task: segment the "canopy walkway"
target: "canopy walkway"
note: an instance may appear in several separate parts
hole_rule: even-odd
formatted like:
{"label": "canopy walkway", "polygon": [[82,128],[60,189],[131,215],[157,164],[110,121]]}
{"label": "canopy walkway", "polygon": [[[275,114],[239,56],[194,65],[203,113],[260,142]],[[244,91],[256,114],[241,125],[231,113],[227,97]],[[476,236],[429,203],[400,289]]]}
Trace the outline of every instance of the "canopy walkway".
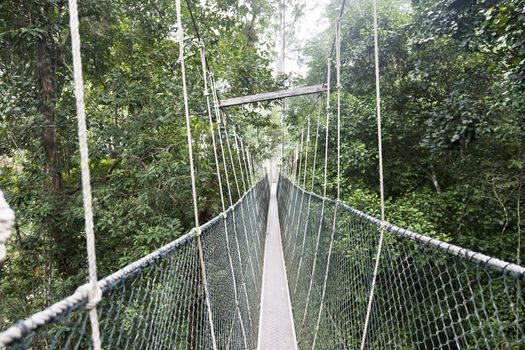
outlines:
{"label": "canopy walkway", "polygon": [[[202,245],[207,282],[201,278],[195,230],[98,282],[103,295],[97,307],[100,318],[101,341],[104,349],[256,349],[259,341],[259,349],[293,349],[296,344],[290,343],[295,332],[299,349],[359,349],[370,288],[380,221],[339,202],[305,191],[281,175],[278,182],[277,203],[270,200],[270,185],[268,176],[256,183],[234,206],[201,227]],[[519,282],[525,278],[525,268],[387,224],[385,241],[366,343],[366,349],[520,349],[525,343],[523,311],[525,305]],[[82,349],[92,347],[87,311],[89,285],[85,285],[67,298],[0,333],[0,347],[19,349]],[[274,239],[279,237],[271,217],[278,209],[286,271],[279,276],[279,246]],[[287,329],[291,315],[287,304],[288,296],[283,291],[289,291],[294,323]],[[278,278],[287,275],[287,286],[279,285]],[[205,283],[207,287],[210,309],[206,304]],[[269,203],[271,216],[267,226]],[[265,241],[267,252],[263,263]]]}
{"label": "canopy walkway", "polygon": [[[81,286],[71,295],[0,333],[0,349],[523,349],[525,347],[525,302],[520,283],[525,279],[525,268],[392,225],[385,220],[380,117],[379,69],[378,71],[377,16],[374,14],[381,218],[374,218],[340,201],[340,89],[339,22],[336,25],[337,112],[337,199],[327,198],[328,142],[325,142],[323,196],[314,193],[321,116],[317,119],[310,191],[306,190],[310,143],[310,121],[291,160],[284,156],[278,177],[262,174],[257,178],[249,152],[244,148],[243,142],[234,134],[234,147],[231,147],[228,131],[221,118],[220,105],[213,79],[206,64],[204,45],[199,42],[210,129],[223,212],[202,226],[198,220],[188,96],[184,68],[184,31],[181,22],[180,0],[176,0],[180,60],[196,228],[154,252],[98,281],[96,267],[80,44],[76,0],[69,0],[90,283]],[[0,259],[6,254],[4,245],[14,218],[0,194]],[[326,140],[329,140],[330,60],[328,61],[327,83],[313,90],[326,91]],[[235,185],[242,196],[235,204],[230,189]],[[240,174],[237,174],[232,148],[235,150]],[[223,167],[226,191],[224,192],[220,168]],[[250,101],[270,98],[267,96],[247,98]]]}

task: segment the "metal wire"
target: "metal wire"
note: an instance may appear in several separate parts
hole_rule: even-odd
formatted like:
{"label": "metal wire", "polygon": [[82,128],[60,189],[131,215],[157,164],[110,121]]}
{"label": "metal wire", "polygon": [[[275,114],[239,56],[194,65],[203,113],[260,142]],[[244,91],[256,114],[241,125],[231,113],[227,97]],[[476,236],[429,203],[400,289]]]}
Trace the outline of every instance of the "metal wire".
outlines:
{"label": "metal wire", "polygon": [[[525,279],[525,268],[387,224],[384,228],[384,243],[365,345],[365,349],[521,349],[525,347],[525,322],[523,315],[525,301],[518,284]],[[381,220],[369,216],[335,200],[328,199],[302,189],[281,176],[278,195],[281,225],[292,217],[285,205],[294,197],[304,195],[311,203],[304,250],[302,251],[303,269],[291,298],[299,348],[308,349],[312,347],[318,313],[322,301],[324,306],[316,342],[318,349],[356,349],[360,347],[372,276]],[[322,294],[330,244],[333,245],[324,300]],[[294,268],[293,261],[297,261],[297,256],[285,255],[287,270]],[[336,228],[333,240],[330,239],[336,205],[337,213]],[[318,226],[321,230],[317,258],[315,259]],[[310,284],[312,285],[309,306],[305,307]],[[310,274],[315,261],[317,268]],[[301,254],[301,250],[296,250],[295,254]]]}
{"label": "metal wire", "polygon": [[[197,231],[193,230],[184,236],[98,282],[103,293],[102,300],[97,306],[100,322],[101,339],[105,349],[209,349],[213,347],[202,278],[197,251]],[[234,279],[238,295],[243,295],[242,285],[251,285],[252,275],[239,267],[248,265],[249,256],[255,255],[254,249],[260,249],[261,245],[249,244],[249,251],[241,248],[246,245],[242,220],[236,220],[237,230],[233,229],[234,211],[246,211],[258,224],[250,232],[249,240],[263,241],[266,229],[265,225],[270,193],[269,181],[266,176],[253,187],[233,206],[211,221],[201,226],[201,241],[208,281],[208,289],[214,324],[214,331],[218,348],[244,349],[244,341],[235,305],[236,301],[233,293]],[[74,294],[26,320],[22,321],[0,334],[0,348],[19,349],[86,349],[92,347],[87,313],[84,307],[88,300],[89,284],[78,289]],[[240,297],[238,302],[242,320],[246,326],[248,348],[254,348],[257,342],[259,313],[257,292],[251,287],[247,299]],[[228,240],[231,252],[237,250],[236,244],[240,244],[242,255],[234,255],[234,277],[232,276],[224,232],[225,223],[231,236],[235,234],[237,239]],[[255,306],[248,309],[248,303]]]}

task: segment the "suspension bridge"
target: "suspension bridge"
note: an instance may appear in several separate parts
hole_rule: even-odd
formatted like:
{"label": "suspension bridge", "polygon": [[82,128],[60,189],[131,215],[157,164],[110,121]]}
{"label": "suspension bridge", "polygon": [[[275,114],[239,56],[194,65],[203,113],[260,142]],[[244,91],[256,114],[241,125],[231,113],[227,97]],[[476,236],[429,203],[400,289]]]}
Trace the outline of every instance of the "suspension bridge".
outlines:
{"label": "suspension bridge", "polygon": [[[181,21],[180,0],[177,4],[178,36],[195,217],[195,228],[172,242],[102,279],[97,278],[81,61],[76,0],[70,0],[70,17],[86,228],[89,280],[68,297],[0,332],[0,348],[27,349],[392,349],[521,349],[525,347],[524,301],[521,284],[525,277],[525,268],[392,225],[385,218],[382,171],[380,99],[377,39],[377,16],[374,8],[374,26],[381,205],[380,219],[359,211],[340,201],[340,22],[336,23],[335,54],[337,106],[337,199],[327,198],[327,160],[330,155],[328,144],[321,145],[320,132],[324,129],[326,141],[329,134],[330,74],[331,64],[329,59],[326,84],[287,91],[219,101],[213,76],[207,67],[204,43],[199,43],[209,123],[222,208],[222,212],[209,222],[199,224],[189,111],[184,62],[184,33]],[[311,93],[326,94],[326,119],[323,127],[320,112],[314,128],[311,115],[296,145],[294,157],[285,157],[258,168],[241,138],[231,133],[221,115],[221,107]],[[14,214],[0,194],[0,260],[5,257],[5,244],[13,224]],[[315,169],[324,169],[324,184],[315,184]],[[317,148],[324,149],[324,167],[319,164]],[[243,194],[237,202],[233,201],[232,190]],[[314,154],[307,154],[313,143]]]}

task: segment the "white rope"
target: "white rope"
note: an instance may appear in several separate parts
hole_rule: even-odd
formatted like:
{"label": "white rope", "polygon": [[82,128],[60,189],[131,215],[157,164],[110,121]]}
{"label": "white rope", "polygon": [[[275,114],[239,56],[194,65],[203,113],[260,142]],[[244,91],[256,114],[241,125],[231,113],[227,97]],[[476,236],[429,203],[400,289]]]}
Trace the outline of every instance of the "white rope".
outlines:
{"label": "white rope", "polygon": [[245,174],[243,169],[243,165],[241,159],[240,152],[240,148],[238,140],[238,136],[234,128],[233,133],[234,138],[235,142],[235,147],[239,164],[239,168],[241,173],[241,179],[243,186],[243,192],[247,192],[247,188],[246,184],[247,180],[245,180]]}
{"label": "white rope", "polygon": [[236,169],[235,164],[233,158],[232,151],[227,128],[225,119],[223,119],[223,126],[225,138],[231,165],[232,166],[232,170],[234,177],[235,183],[239,199],[242,195],[242,193],[240,187]]}
{"label": "white rope", "polygon": [[[307,209],[307,213],[304,228],[302,244],[301,248],[301,252],[299,256],[299,260],[294,288],[293,293],[295,295],[298,283],[302,265],[307,232],[310,214],[311,202],[311,196],[309,196],[308,199]],[[308,151],[310,147],[310,133],[311,115],[309,115],[307,122],[307,142],[306,151],[304,172],[303,187],[306,188],[306,182],[308,159]],[[297,227],[297,231],[299,231],[299,224]]]}
{"label": "white rope", "polygon": [[179,60],[181,67],[181,74],[183,90],[184,112],[185,116],[187,139],[189,157],[193,204],[195,227],[198,233],[197,242],[200,266],[203,282],[204,289],[207,308],[208,320],[210,325],[210,329],[213,349],[216,350],[217,348],[213,319],[208,287],[207,283],[206,268],[204,260],[200,235],[200,229],[198,213],[198,208],[196,186],[196,181],[193,156],[191,128],[188,103],[188,96],[186,80],[186,76],[184,56],[184,35],[181,17],[181,0],[176,0],[177,23],[179,47]]}
{"label": "white rope", "polygon": [[0,267],[6,258],[7,254],[6,243],[11,233],[11,230],[14,224],[15,220],[15,214],[13,210],[9,206],[5,199],[3,194],[0,189]]}
{"label": "white rope", "polygon": [[[208,81],[206,64],[205,47],[202,41],[199,46],[201,57],[202,70],[204,85],[204,89],[203,93],[206,99],[208,118],[212,141],[217,178],[219,186],[222,209],[223,214],[226,210],[224,192],[222,186],[222,181],[220,172],[220,168],[213,124],[208,85]],[[237,314],[240,324],[245,348],[248,348],[245,328],[243,319],[240,310],[237,289],[237,285],[229,241],[229,232],[227,223],[224,217],[223,221],[225,233],[225,237],[228,257],[232,279],[232,285],[236,307]]]}
{"label": "white rope", "polygon": [[[289,248],[292,243],[292,235],[290,231],[294,228],[295,219],[297,208],[297,204],[299,195],[299,191],[295,191],[295,196],[292,196],[293,200],[290,202],[288,216],[292,213],[291,220],[287,220],[287,225],[285,229],[285,244],[283,248],[285,256],[289,256],[288,255]],[[300,146],[296,148],[296,157],[293,181],[296,185],[300,180],[301,159],[304,137],[304,128],[301,131],[301,137]]]}
{"label": "white rope", "polygon": [[[241,197],[242,195],[240,188],[235,165],[232,152],[231,144],[229,140],[229,136],[227,128],[226,123],[224,123],[223,127],[230,160],[237,190],[238,192],[238,196]],[[245,236],[246,248],[249,252],[249,241],[244,212],[241,205],[241,218],[243,225],[243,231]],[[254,288],[257,289],[257,280],[251,254],[248,254],[249,261],[253,279]]]}
{"label": "white rope", "polygon": [[[307,133],[306,138],[304,168],[303,183],[303,187],[306,187],[306,183],[308,160],[308,152],[310,144],[310,132],[311,116],[309,115],[307,119]],[[294,244],[291,256],[292,256],[292,264],[293,264],[297,242],[299,234],[300,225],[299,225],[301,218],[304,201],[304,194],[302,194],[301,199],[299,210],[299,215],[296,227],[296,231],[295,235]],[[304,228],[307,229],[307,225],[309,216],[310,208],[310,203],[311,197],[309,197],[307,214]],[[302,254],[304,250],[302,249],[299,257],[299,261],[298,266],[300,265],[302,258]],[[302,244],[303,249],[304,247],[305,237],[303,237]],[[294,288],[294,295],[295,293],[295,286]]]}
{"label": "white rope", "polygon": [[330,97],[331,91],[330,93],[331,83],[331,69],[330,58],[328,58],[327,69],[327,84],[326,107],[326,114],[325,147],[324,170],[323,196],[326,197],[327,187],[327,177],[328,147],[329,149],[328,142],[329,131],[330,109]]}
{"label": "white rope", "polygon": [[[238,141],[238,136],[234,128],[233,133],[235,143],[235,147],[239,164],[239,168],[241,173],[241,177],[243,185],[244,192],[245,194],[247,190],[245,176],[243,168],[243,164],[241,158],[240,151],[240,147]],[[246,235],[246,239],[252,238],[251,240],[253,244],[254,248],[255,257],[256,261],[259,261],[259,248],[257,242],[259,241],[253,239],[253,235],[249,237],[245,229]],[[246,215],[248,216],[248,220],[250,227],[250,232],[255,232],[254,230],[253,217],[250,215]],[[245,216],[246,218],[244,207],[241,206],[241,214],[244,226],[245,224]],[[257,279],[253,279],[256,286],[258,290]],[[248,201],[248,208],[250,205]]]}
{"label": "white rope", "polygon": [[[327,64],[327,85],[326,108],[325,135],[324,169],[323,194],[323,198],[326,198],[327,184],[328,148],[329,125],[330,117],[330,86],[331,81],[330,77],[331,73],[330,57]],[[305,323],[308,310],[311,293],[313,286],[314,276],[316,269],[317,256],[319,250],[320,240],[324,218],[325,200],[322,200],[321,211],[319,222],[314,261],[307,296],[307,300],[304,311],[302,324]],[[316,327],[315,338],[318,330],[318,324]]]}
{"label": "white rope", "polygon": [[336,73],[337,105],[337,200],[340,200],[340,182],[341,184],[340,169],[341,149],[340,145],[341,123],[341,87],[342,89],[341,80],[341,41],[340,32],[341,18],[339,17],[336,22],[336,33],[335,38],[336,46]]}
{"label": "white rope", "polygon": [[[219,138],[219,142],[227,186],[227,189],[231,207],[233,207],[233,199],[231,187],[232,187],[229,179],[229,175],[225,153],[225,149],[223,144],[221,128],[221,113],[219,107],[219,103],[217,94],[216,87],[213,75],[211,75],[211,83],[212,95],[216,119],[217,119],[217,129]],[[252,325],[251,311],[249,299],[247,290],[246,281],[240,250],[240,246],[239,241],[237,235],[238,234],[236,215],[234,210],[232,210],[233,222],[233,228],[236,246],[237,254],[241,271],[242,279],[242,285],[247,306],[249,321]],[[253,268],[252,271],[253,274]]]}
{"label": "white rope", "polygon": [[[242,155],[242,158],[244,166],[247,186],[249,189],[250,185],[250,178],[248,166],[244,148],[244,144],[241,138],[235,133],[238,151],[240,151]],[[252,201],[248,201],[248,213],[251,208],[253,215],[249,214],[248,216],[252,232],[257,232],[252,228],[257,227],[257,225],[255,216],[256,210]],[[255,239],[254,242],[256,249],[256,257],[259,258],[259,251],[263,252],[262,251],[261,246],[259,240]],[[240,166],[242,167],[242,163]],[[255,203],[258,201],[254,201]]]}
{"label": "white rope", "polygon": [[[325,271],[322,291],[319,310],[317,320],[313,343],[312,344],[312,349],[315,349],[318,332],[319,330],[322,313],[324,306],[324,301],[326,292],[326,288],[330,264],[331,255],[333,246],[333,242],[335,231],[337,213],[338,205],[339,201],[337,201],[334,210],[334,215],[332,225],[332,230],[329,247],[326,266]],[[330,99],[328,90],[327,105],[327,123],[326,128],[325,151],[325,169],[324,197],[326,197],[327,185],[326,183],[327,179],[327,169],[328,149],[328,145],[329,117]],[[330,77],[331,59],[329,56],[328,61],[328,76],[327,81],[330,82]],[[337,147],[339,150],[339,145],[340,141],[338,137],[337,144],[338,143]],[[323,205],[322,211],[324,211],[324,200]],[[321,224],[318,229],[321,230]],[[338,131],[338,136],[341,134]],[[337,176],[339,179],[339,172]],[[338,191],[339,194],[339,188]]]}
{"label": "white rope", "polygon": [[211,83],[212,95],[215,113],[216,118],[217,122],[217,129],[218,133],[219,141],[223,163],[227,188],[230,204],[233,205],[233,197],[231,189],[231,186],[229,178],[229,173],[227,168],[227,164],[226,160],[224,147],[222,138],[221,125],[221,117],[220,115],[219,102],[216,94],[215,83],[212,75],[211,79]]}
{"label": "white rope", "polygon": [[[292,171],[292,182],[296,183],[295,182],[295,176],[297,163],[298,153],[298,146],[297,141],[295,144],[293,158],[292,157],[292,162],[290,167]],[[294,199],[297,192],[298,191],[294,191],[292,194],[292,198],[288,201],[286,211],[286,217],[290,217],[290,216],[292,209],[292,205],[295,201]],[[285,241],[285,243],[283,248],[287,247],[289,238],[289,230],[290,220],[286,220],[284,230],[281,232],[284,233]]]}
{"label": "white rope", "polygon": [[[304,326],[306,319],[307,312],[313,283],[313,277],[316,269],[317,257],[318,250],[320,242],[320,229],[317,236],[315,251],[313,260],[312,269],[310,276],[309,285],[303,317],[301,325]],[[317,155],[318,142],[319,138],[320,123],[322,108],[322,100],[319,103],[319,109],[317,118],[316,135],[314,150],[314,158],[312,166],[312,171],[311,190],[312,194],[314,190],[315,174]],[[324,211],[324,201],[322,201],[322,208],[320,218],[320,226],[322,223],[322,219]]]}
{"label": "white rope", "polygon": [[378,141],[379,182],[380,188],[380,205],[381,209],[380,216],[381,222],[379,226],[380,235],[375,258],[375,263],[368,302],[360,348],[362,350],[365,348],[368,329],[373,301],[377,278],[384,237],[385,215],[384,190],[383,164],[382,151],[381,109],[380,83],[379,60],[378,29],[377,8],[377,0],[373,0],[373,24],[374,46],[375,76],[376,98],[377,133]]}
{"label": "white rope", "polygon": [[253,183],[252,180],[248,166],[247,159],[247,154],[244,147],[244,143],[242,139],[242,138],[239,137],[240,153],[241,151],[244,167],[246,176],[247,186],[249,189]]}
{"label": "white rope", "polygon": [[[304,138],[304,127],[301,131],[301,141],[299,155],[299,163],[297,171],[297,179],[296,179],[298,186],[300,186],[301,178],[302,160],[303,156]],[[297,226],[294,227],[297,210],[297,204],[298,196],[296,196],[296,200],[294,204],[292,219],[291,223],[292,225],[292,229],[299,226],[300,214],[301,214],[304,196],[301,192],[301,197],[299,209],[299,216],[297,222]],[[289,250],[289,246],[293,244],[292,253],[291,251],[292,262],[294,255],[298,230],[297,228],[294,240],[290,234],[290,239],[287,246],[287,251]]]}
{"label": "white rope", "polygon": [[252,185],[254,184],[256,180],[253,167],[253,162],[250,150],[249,150],[247,146],[246,148],[248,163],[248,165],[251,176]]}
{"label": "white rope", "polygon": [[101,348],[101,344],[98,317],[96,306],[101,299],[101,291],[97,284],[96,254],[91,192],[89,162],[89,155],[87,139],[87,133],[84,98],[84,89],[80,45],[79,25],[77,4],[77,0],[69,0],[70,20],[70,25],[72,48],[74,83],[78,125],[78,136],[79,140],[81,176],[82,182],[83,200],[87,248],[89,279],[90,289],[88,301],[85,308],[88,309],[92,332],[93,349],[97,350]]}

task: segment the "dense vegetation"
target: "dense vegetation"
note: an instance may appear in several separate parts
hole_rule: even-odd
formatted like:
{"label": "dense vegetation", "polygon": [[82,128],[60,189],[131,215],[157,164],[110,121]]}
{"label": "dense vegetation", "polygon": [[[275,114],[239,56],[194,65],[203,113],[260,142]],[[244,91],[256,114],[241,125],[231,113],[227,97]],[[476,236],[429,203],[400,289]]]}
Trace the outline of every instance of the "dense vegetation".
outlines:
{"label": "dense vegetation", "polygon": [[[95,214],[99,276],[103,276],[172,240],[193,226],[187,147],[182,105],[178,45],[175,41],[175,1],[113,1],[91,0],[79,3],[84,72],[86,87],[91,166]],[[85,241],[73,88],[67,1],[50,0],[8,1],[0,3],[0,184],[17,215],[17,226],[8,245],[8,259],[0,269],[0,329],[70,293],[86,279]],[[265,1],[242,3],[235,0],[212,2],[206,8],[193,1],[193,13],[206,47],[209,63],[225,97],[273,89],[268,50],[271,44],[262,35],[271,23],[271,4]],[[187,39],[187,73],[194,134],[194,139],[205,141],[193,149],[196,155],[201,223],[219,213],[220,206],[207,118],[196,35],[186,5],[183,15]],[[230,128],[236,127],[259,160],[268,147],[259,130],[270,122],[249,111],[243,114],[231,112]]]}
{"label": "dense vegetation", "polygon": [[[411,2],[379,1],[380,64],[383,120],[383,142],[388,220],[398,225],[516,263],[520,263],[521,247],[520,239],[523,232],[523,192],[525,157],[525,43],[524,38],[525,12],[524,1],[444,1],[423,0]],[[378,215],[378,183],[371,1],[352,1],[348,3],[342,21],[342,199],[359,209]],[[320,83],[326,73],[327,56],[335,34],[332,26],[309,44],[306,56],[309,66],[308,83]],[[336,96],[333,92],[332,99],[328,190],[331,197],[335,196],[336,156]],[[299,135],[314,101],[306,107],[304,99],[289,105],[288,122],[292,135]],[[327,10],[333,24],[339,12],[341,1],[333,1]],[[322,190],[322,155],[317,167],[316,192]],[[324,130],[318,152],[324,155]],[[332,92],[335,91],[335,69],[332,65]]]}
{"label": "dense vegetation", "polygon": [[[523,0],[423,0],[410,2],[380,1],[380,41],[384,149],[388,220],[399,225],[514,262],[520,262],[523,204],[525,121],[525,13]],[[110,1],[91,0],[80,2],[82,48],[86,86],[99,273],[103,275],[168,242],[192,226],[191,197],[182,105],[177,43],[173,41],[175,13],[173,0]],[[63,0],[7,0],[0,3],[0,186],[17,214],[17,227],[8,247],[8,260],[0,269],[0,328],[70,293],[86,276],[81,198],[67,7]],[[317,84],[323,81],[334,31],[332,26],[309,44],[305,54],[309,70],[306,79],[273,79],[271,75],[272,22],[276,4],[268,0],[193,2],[194,14],[223,97],[272,90],[284,81]],[[342,178],[343,200],[372,214],[378,214],[377,142],[375,125],[372,27],[370,1],[348,1],[342,23]],[[280,132],[270,118],[255,108],[231,110],[229,123],[241,134],[259,160],[267,156]],[[194,138],[210,143],[196,37],[186,6],[184,20],[188,38],[187,61]],[[196,147],[201,222],[220,212],[210,146]],[[298,135],[315,101],[298,98],[287,104],[286,124],[291,135]],[[336,158],[329,157],[329,195],[335,194]],[[325,11],[333,24],[342,0],[333,0]],[[318,160],[316,187],[322,185],[321,156]],[[336,137],[332,131],[329,141],[332,153],[335,149]]]}

